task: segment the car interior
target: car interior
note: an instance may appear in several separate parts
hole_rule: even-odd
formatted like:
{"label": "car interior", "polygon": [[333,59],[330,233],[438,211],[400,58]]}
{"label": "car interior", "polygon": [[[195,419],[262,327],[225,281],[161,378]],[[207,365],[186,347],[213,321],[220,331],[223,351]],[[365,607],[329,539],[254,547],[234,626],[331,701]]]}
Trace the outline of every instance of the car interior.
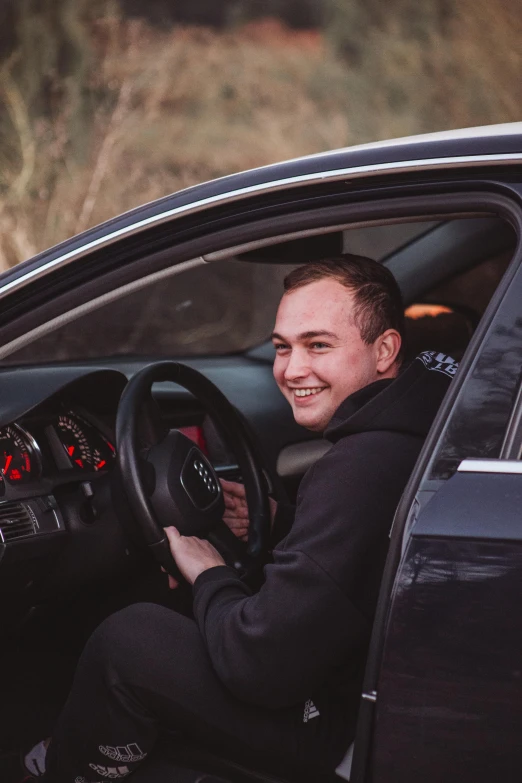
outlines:
{"label": "car interior", "polygon": [[[116,444],[117,408],[128,379],[149,363],[167,359],[185,364],[212,380],[234,408],[262,471],[265,493],[294,501],[303,474],[330,446],[323,438],[298,426],[272,378],[273,351],[270,335],[285,274],[304,262],[350,252],[375,258],[391,269],[404,295],[407,362],[426,349],[461,359],[513,255],[517,238],[511,226],[498,216],[473,212],[361,221],[269,234],[171,264],[151,273],[144,262],[142,273],[95,298],[71,301],[71,307],[0,349],[0,583],[4,598],[0,605],[2,696],[0,711],[0,779],[8,781],[20,749],[48,736],[68,690],[78,657],[92,630],[109,614],[135,601],[155,601],[190,614],[190,591],[186,585],[170,592],[157,561],[148,550],[120,474]],[[230,434],[202,400],[176,383],[161,379],[152,385],[152,396],[166,430],[180,431],[199,447],[220,477],[238,480],[244,474]],[[188,768],[202,768],[229,781],[275,779],[264,773],[188,748],[184,762]],[[245,573],[252,567],[252,552],[223,543],[228,556]],[[169,783],[167,766],[161,779]]]}

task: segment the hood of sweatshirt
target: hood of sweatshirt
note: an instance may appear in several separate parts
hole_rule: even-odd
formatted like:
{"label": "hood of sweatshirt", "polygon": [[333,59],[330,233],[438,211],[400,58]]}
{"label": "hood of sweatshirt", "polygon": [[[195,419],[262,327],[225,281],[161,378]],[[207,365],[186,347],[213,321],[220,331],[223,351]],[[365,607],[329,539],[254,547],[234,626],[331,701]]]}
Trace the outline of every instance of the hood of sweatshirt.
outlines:
{"label": "hood of sweatshirt", "polygon": [[425,351],[415,358],[396,378],[377,381],[352,394],[339,406],[324,433],[324,437],[333,443],[348,435],[368,431],[393,431],[425,437],[432,423],[437,410],[450,383],[458,368],[458,363],[450,356],[433,351]]}

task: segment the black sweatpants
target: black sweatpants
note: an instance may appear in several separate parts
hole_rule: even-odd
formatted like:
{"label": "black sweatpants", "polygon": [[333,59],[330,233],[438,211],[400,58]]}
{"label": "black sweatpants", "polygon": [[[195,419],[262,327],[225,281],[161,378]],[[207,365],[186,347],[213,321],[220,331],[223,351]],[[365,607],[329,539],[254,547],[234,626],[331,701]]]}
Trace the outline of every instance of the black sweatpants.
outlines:
{"label": "black sweatpants", "polygon": [[270,710],[243,703],[227,691],[214,672],[199,630],[194,621],[162,606],[142,603],[131,606],[106,619],[90,638],[80,660],[70,695],[53,733],[47,760],[46,783],[100,783],[121,778],[141,767],[132,780],[147,781],[147,764],[152,763],[154,746],[161,730],[174,732],[172,743],[194,742],[224,757],[284,776],[317,781],[329,779],[349,743],[349,737],[340,740],[340,727],[332,723],[323,705],[305,704],[283,709]]}

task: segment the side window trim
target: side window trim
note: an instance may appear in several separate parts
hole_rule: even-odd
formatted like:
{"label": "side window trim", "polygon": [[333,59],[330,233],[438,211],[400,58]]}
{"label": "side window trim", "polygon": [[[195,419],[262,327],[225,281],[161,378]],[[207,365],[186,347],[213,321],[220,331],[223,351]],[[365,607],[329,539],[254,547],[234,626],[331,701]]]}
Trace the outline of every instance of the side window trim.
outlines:
{"label": "side window trim", "polygon": [[522,474],[522,463],[520,460],[508,459],[492,459],[469,458],[462,460],[456,471],[460,473],[517,474]]}

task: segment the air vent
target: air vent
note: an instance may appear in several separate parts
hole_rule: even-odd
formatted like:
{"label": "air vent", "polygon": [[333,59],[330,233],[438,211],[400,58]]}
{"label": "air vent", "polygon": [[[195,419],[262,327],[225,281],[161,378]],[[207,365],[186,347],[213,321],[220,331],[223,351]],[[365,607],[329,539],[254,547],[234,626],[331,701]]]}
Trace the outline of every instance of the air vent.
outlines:
{"label": "air vent", "polygon": [[36,531],[35,521],[33,516],[28,507],[22,504],[13,502],[0,503],[0,540],[4,543],[6,543],[33,535]]}

